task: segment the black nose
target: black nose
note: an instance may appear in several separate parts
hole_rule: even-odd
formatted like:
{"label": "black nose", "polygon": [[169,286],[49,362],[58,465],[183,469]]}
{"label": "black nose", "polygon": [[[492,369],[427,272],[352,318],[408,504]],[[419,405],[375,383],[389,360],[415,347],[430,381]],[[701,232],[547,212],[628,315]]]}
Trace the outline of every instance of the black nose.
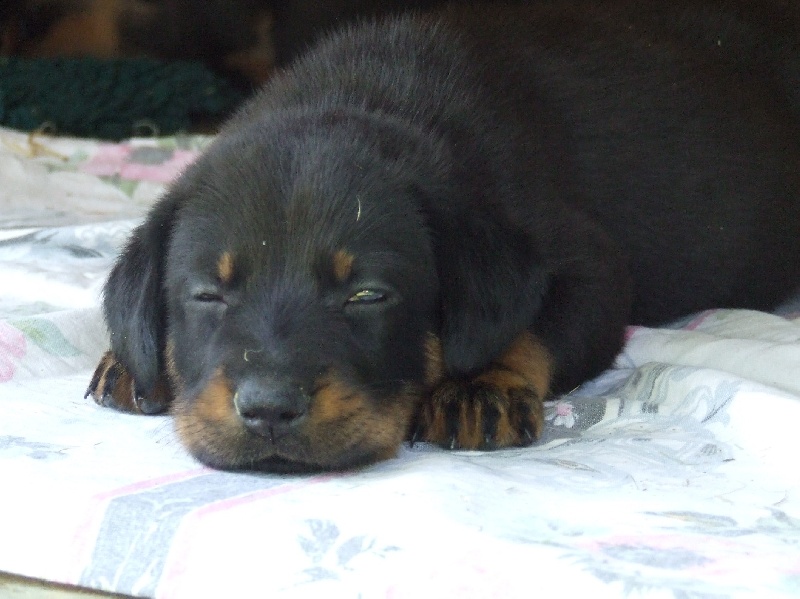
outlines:
{"label": "black nose", "polygon": [[311,399],[306,392],[299,386],[290,382],[266,378],[249,378],[238,385],[234,398],[234,402],[237,412],[248,429],[257,434],[271,437],[276,430],[283,429],[298,423],[306,413]]}

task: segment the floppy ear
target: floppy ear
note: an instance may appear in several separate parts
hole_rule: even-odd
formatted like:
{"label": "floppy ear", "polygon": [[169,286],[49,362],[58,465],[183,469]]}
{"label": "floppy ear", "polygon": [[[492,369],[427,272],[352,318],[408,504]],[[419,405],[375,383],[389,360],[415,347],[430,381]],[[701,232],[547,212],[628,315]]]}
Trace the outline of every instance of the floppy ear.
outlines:
{"label": "floppy ear", "polygon": [[376,142],[381,156],[394,163],[396,173],[408,178],[408,186],[416,198],[432,232],[440,289],[440,336],[446,371],[455,376],[474,374],[507,349],[520,333],[532,325],[541,307],[547,279],[536,251],[533,239],[507,216],[500,205],[478,201],[471,184],[477,173],[464,171],[464,166],[452,156],[448,145],[408,128],[406,123],[381,117],[381,121],[370,120],[371,131],[382,131]]}
{"label": "floppy ear", "polygon": [[161,199],[149,213],[144,223],[135,229],[126,247],[114,266],[104,287],[104,313],[110,334],[112,352],[132,377],[139,393],[146,396],[150,395],[163,368],[166,316],[163,292],[164,264],[170,236],[179,205],[178,195],[174,190]]}
{"label": "floppy ear", "polygon": [[532,325],[541,307],[547,280],[531,240],[520,228],[501,220],[502,216],[493,214],[487,209],[476,214],[440,215],[431,219],[434,236],[441,295],[441,338],[446,368],[452,375],[468,375],[483,368],[506,349],[516,337]]}

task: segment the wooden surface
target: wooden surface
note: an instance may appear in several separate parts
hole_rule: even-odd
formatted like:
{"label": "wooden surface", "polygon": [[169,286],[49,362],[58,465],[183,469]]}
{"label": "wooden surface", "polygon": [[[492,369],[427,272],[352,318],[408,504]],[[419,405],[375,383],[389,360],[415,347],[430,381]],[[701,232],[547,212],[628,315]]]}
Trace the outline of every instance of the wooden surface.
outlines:
{"label": "wooden surface", "polygon": [[122,598],[123,595],[108,594],[96,591],[53,584],[42,581],[15,576],[0,572],[0,599],[65,599]]}

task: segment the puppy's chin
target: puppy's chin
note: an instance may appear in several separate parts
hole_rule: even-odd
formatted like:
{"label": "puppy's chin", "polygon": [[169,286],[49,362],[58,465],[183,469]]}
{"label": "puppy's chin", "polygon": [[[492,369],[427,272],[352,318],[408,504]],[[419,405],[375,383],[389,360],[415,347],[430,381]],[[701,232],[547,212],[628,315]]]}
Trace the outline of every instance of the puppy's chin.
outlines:
{"label": "puppy's chin", "polygon": [[419,401],[419,395],[408,393],[380,399],[366,397],[339,399],[318,395],[306,420],[295,428],[276,432],[271,439],[248,431],[235,411],[229,392],[230,387],[224,377],[217,377],[202,393],[192,398],[177,396],[172,409],[177,433],[183,444],[196,459],[210,467],[225,470],[253,470],[286,473],[298,473],[350,469],[394,457],[407,434],[413,413]]}
{"label": "puppy's chin", "polygon": [[397,449],[393,449],[384,454],[376,453],[349,456],[346,460],[342,457],[329,463],[322,464],[295,460],[286,458],[276,455],[270,457],[251,459],[241,457],[230,459],[220,457],[202,450],[192,452],[194,457],[203,464],[214,469],[239,472],[243,471],[262,472],[281,474],[312,474],[326,472],[351,470],[367,466],[394,456]]}
{"label": "puppy's chin", "polygon": [[311,474],[329,470],[330,468],[289,460],[278,457],[274,457],[252,463],[245,467],[235,468],[231,470],[260,471],[281,474]]}
{"label": "puppy's chin", "polygon": [[355,445],[345,448],[326,447],[316,455],[312,448],[306,447],[304,451],[289,451],[281,444],[275,445],[266,440],[245,433],[238,443],[220,436],[216,436],[214,431],[206,430],[204,435],[191,438],[181,435],[183,441],[193,457],[205,465],[215,469],[231,471],[257,471],[284,474],[303,474],[354,469],[394,457],[401,441],[389,447],[374,447]]}

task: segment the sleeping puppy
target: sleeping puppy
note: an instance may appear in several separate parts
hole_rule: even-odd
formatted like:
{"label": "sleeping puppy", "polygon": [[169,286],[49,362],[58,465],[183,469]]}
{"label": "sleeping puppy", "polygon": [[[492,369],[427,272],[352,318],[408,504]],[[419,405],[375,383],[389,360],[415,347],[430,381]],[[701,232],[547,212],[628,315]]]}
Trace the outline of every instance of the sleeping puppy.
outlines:
{"label": "sleeping puppy", "polygon": [[770,309],[800,283],[800,114],[797,98],[800,64],[797,39],[761,39],[762,27],[726,11],[616,4],[577,9],[571,0],[543,5],[460,9],[358,24],[328,38],[265,87],[230,123],[202,157],[181,176],[135,231],[106,283],[104,307],[112,342],[87,391],[100,404],[131,412],[171,412],[180,439],[195,457],[211,467],[291,472],[352,467],[391,457],[406,438],[453,448],[486,449],[528,445],[541,433],[543,399],[570,390],[609,366],[622,346],[625,325],[654,325],[709,306]]}

